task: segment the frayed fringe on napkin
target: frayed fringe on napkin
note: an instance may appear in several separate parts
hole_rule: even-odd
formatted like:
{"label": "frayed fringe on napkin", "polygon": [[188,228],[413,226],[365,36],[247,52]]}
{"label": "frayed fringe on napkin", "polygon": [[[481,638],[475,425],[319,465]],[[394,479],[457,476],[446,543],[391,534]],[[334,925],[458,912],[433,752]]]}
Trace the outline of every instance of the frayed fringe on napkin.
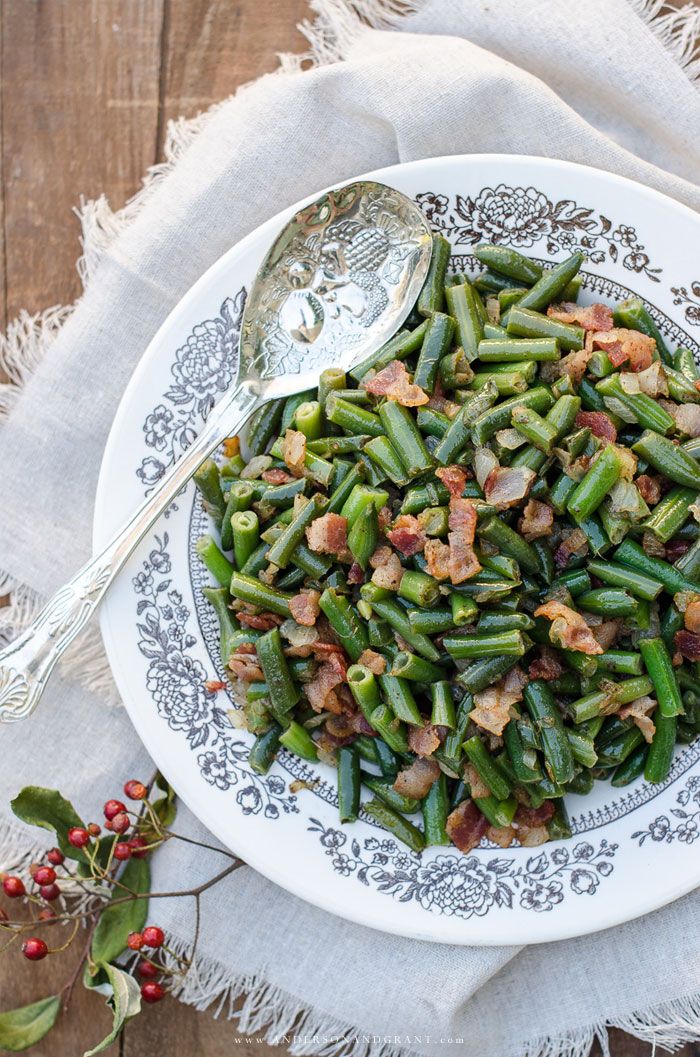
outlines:
{"label": "frayed fringe on napkin", "polygon": [[[178,990],[178,998],[196,1008],[237,1020],[240,1032],[264,1036],[270,1044],[283,1043],[293,1055],[317,1057],[410,1057],[414,1053],[407,1038],[398,1045],[380,1036],[360,1035],[348,1025],[305,1008],[301,1002],[268,982],[262,974],[231,979],[228,969],[213,959],[200,956]],[[279,74],[296,74],[308,66],[321,66],[341,60],[366,27],[387,30],[422,6],[421,0],[310,0],[316,19],[299,26],[310,44],[307,53],[280,55]],[[617,1020],[592,1025],[562,1036],[533,1039],[517,1052],[517,1057],[586,1057],[596,1037],[605,1057],[609,1054],[607,1030],[611,1025],[670,1051],[700,1036],[700,997],[699,993],[657,1005]],[[168,122],[163,162],[147,171],[141,190],[115,213],[104,196],[82,203],[76,211],[81,222],[83,253],[76,267],[86,290],[105,252],[114,240],[145,207],[158,183],[166,176],[224,101],[194,118]],[[10,380],[0,386],[0,420],[9,414],[27,382],[75,306],[56,307],[31,315],[23,311],[0,338],[0,368]],[[700,88],[700,8],[690,3],[679,10],[665,11],[665,0],[627,0],[693,82]],[[72,647],[62,662],[63,672],[102,694],[102,700],[118,700],[96,625],[91,626],[78,640],[79,651]],[[44,599],[0,571],[0,596],[10,594],[10,605],[0,611],[0,640],[9,639],[33,619]],[[24,867],[40,855],[43,845],[27,846],[26,832],[9,824],[0,829],[0,869]],[[176,954],[188,954],[188,945],[173,937],[171,944]]]}

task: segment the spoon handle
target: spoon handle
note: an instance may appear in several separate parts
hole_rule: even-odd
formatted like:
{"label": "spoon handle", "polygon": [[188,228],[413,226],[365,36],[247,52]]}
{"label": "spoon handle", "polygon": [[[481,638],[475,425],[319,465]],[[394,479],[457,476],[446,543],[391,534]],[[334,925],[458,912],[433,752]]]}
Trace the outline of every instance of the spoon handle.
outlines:
{"label": "spoon handle", "polygon": [[245,383],[235,387],[212,411],[203,430],[125,525],[112,538],[103,550],[82,567],[74,577],[54,594],[32,623],[16,639],[0,652],[0,723],[26,718],[36,707],[56,663],[87,622],[123,565],[142,538],[187,483],[204,459],[212,453],[225,436],[236,434],[254,409],[262,403],[261,397]]}

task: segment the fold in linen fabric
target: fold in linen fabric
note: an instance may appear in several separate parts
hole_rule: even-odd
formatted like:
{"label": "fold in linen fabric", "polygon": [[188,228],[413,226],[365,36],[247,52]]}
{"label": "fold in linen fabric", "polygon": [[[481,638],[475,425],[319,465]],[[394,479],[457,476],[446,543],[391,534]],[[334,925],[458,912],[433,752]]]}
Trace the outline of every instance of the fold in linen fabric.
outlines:
{"label": "fold in linen fabric", "polygon": [[[453,153],[490,152],[544,155],[590,164],[639,180],[699,209],[700,93],[677,59],[688,55],[699,20],[690,12],[653,22],[662,5],[596,0],[574,6],[553,0],[429,0],[410,9],[394,0],[317,0],[318,21],[307,28],[315,67],[302,74],[293,59],[195,122],[173,128],[173,156],[123,214],[112,215],[103,201],[85,209],[87,291],[65,323],[61,314],[13,328],[0,352],[20,382],[0,395],[0,460],[3,502],[0,518],[0,578],[15,585],[16,603],[4,620],[21,622],[36,601],[65,581],[89,555],[93,499],[102,452],[118,402],[144,348],[182,294],[227,248],[279,209],[327,185],[394,162]],[[443,1053],[450,1037],[467,1057],[507,1057],[518,1054],[583,1054],[608,1022],[670,1045],[700,1035],[700,900],[697,893],[640,920],[595,936],[528,948],[463,948],[411,942],[336,919],[288,895],[246,867],[206,894],[197,966],[183,987],[183,1000],[231,1012],[235,997],[246,993],[239,1027],[249,1033],[270,1024],[270,1039],[296,1033],[291,1049],[298,1053]],[[75,658],[52,683],[40,710],[28,722],[0,731],[0,856],[4,863],[34,852],[37,835],[17,826],[8,802],[24,783],[57,786],[89,815],[129,777],[150,774],[151,765],[122,708],[104,708],[103,657],[91,654],[90,678],[77,679]],[[218,856],[171,843],[154,858],[154,887],[189,886],[217,871]],[[159,903],[158,919],[184,951],[191,940],[193,921],[178,902]],[[181,807],[177,830],[203,840],[201,825]]]}

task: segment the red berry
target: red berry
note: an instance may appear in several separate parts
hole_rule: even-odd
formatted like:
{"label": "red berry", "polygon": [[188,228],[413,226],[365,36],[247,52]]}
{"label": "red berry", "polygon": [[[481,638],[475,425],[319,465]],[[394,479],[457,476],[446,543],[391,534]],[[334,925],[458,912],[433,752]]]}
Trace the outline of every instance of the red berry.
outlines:
{"label": "red berry", "polygon": [[35,937],[31,937],[24,941],[21,948],[23,953],[26,958],[32,961],[38,961],[43,959],[48,953],[48,947],[43,939]]}
{"label": "red berry", "polygon": [[26,890],[24,883],[18,876],[8,875],[3,880],[3,888],[6,895],[10,898],[17,898],[23,896]]}
{"label": "red berry", "polygon": [[144,1001],[150,1004],[158,1002],[165,996],[166,992],[160,983],[153,981],[148,981],[141,986],[141,995]]}
{"label": "red berry", "polygon": [[101,833],[101,827],[96,823],[90,822],[87,827],[88,832],[91,836],[96,837]]}
{"label": "red berry", "polygon": [[41,866],[33,873],[33,879],[37,885],[44,886],[53,884],[56,879],[56,872],[51,866]]}
{"label": "red berry", "polygon": [[129,799],[136,800],[144,800],[147,794],[147,788],[143,783],[137,780],[128,780],[124,786],[124,793]]}
{"label": "red berry", "polygon": [[105,816],[108,820],[112,820],[117,815],[126,811],[126,807],[124,803],[115,799],[109,799],[104,805],[103,811]]}
{"label": "red berry", "polygon": [[141,949],[144,944],[143,937],[140,932],[134,932],[129,934],[127,941],[127,946],[132,950],[136,951]]}
{"label": "red berry", "polygon": [[40,894],[43,899],[50,902],[58,898],[61,893],[57,884],[53,883],[51,884],[40,886]]}
{"label": "red berry", "polygon": [[141,859],[146,857],[148,851],[140,850],[148,847],[148,842],[143,836],[136,836],[129,839],[128,843],[132,850],[133,857]]}
{"label": "red berry", "polygon": [[49,863],[54,866],[62,865],[66,858],[59,848],[51,848],[46,856]]}
{"label": "red berry", "polygon": [[55,912],[51,907],[46,907],[39,911],[38,915],[38,919],[42,921],[52,921],[56,916]]}
{"label": "red berry", "polygon": [[123,811],[116,814],[109,822],[109,828],[116,833],[123,833],[130,827],[130,821],[128,815]]}
{"label": "red berry", "polygon": [[74,827],[69,830],[67,836],[69,843],[76,848],[84,848],[89,842],[90,836],[87,830],[83,827]]}
{"label": "red berry", "polygon": [[142,933],[144,944],[145,945],[152,948],[157,948],[163,945],[165,937],[163,930],[159,927],[155,926],[147,926]]}
{"label": "red berry", "polygon": [[120,861],[125,861],[131,858],[132,854],[132,849],[127,842],[120,842],[115,844],[113,852],[114,858]]}
{"label": "red berry", "polygon": [[149,961],[141,958],[137,966],[137,970],[140,975],[145,978],[152,978],[158,975],[159,969]]}

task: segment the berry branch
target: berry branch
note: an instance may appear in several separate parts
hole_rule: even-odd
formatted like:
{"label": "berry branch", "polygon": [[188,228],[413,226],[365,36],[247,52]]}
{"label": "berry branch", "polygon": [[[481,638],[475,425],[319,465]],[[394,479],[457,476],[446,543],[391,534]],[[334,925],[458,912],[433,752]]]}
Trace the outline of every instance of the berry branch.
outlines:
{"label": "berry branch", "polygon": [[[23,956],[34,963],[61,954],[73,944],[82,925],[88,927],[79,963],[56,994],[24,1008],[0,1013],[0,1048],[24,1048],[37,1042],[50,1031],[61,1011],[66,1012],[79,977],[87,988],[106,994],[114,1016],[111,1034],[84,1057],[91,1057],[113,1042],[129,1019],[140,1011],[142,1003],[157,1003],[184,978],[193,963],[200,932],[201,895],[245,864],[239,858],[224,849],[178,834],[170,828],[177,817],[174,793],[158,773],[147,785],[134,779],[124,784],[124,797],[132,806],[115,797],[104,804],[102,825],[82,822],[72,805],[56,791],[27,786],[11,804],[16,815],[25,822],[55,831],[58,844],[46,853],[42,862],[30,864],[25,878],[17,874],[0,874],[4,896],[24,912],[12,915],[0,904],[0,932],[7,937],[0,953],[18,945]],[[162,844],[173,839],[218,853],[230,861],[223,869],[194,888],[151,893],[149,858]],[[186,897],[195,900],[194,940],[186,958],[168,947],[162,927],[146,923],[149,900]],[[65,942],[50,946],[41,933],[59,927],[69,929]],[[138,961],[124,964],[129,952],[139,953]]]}

